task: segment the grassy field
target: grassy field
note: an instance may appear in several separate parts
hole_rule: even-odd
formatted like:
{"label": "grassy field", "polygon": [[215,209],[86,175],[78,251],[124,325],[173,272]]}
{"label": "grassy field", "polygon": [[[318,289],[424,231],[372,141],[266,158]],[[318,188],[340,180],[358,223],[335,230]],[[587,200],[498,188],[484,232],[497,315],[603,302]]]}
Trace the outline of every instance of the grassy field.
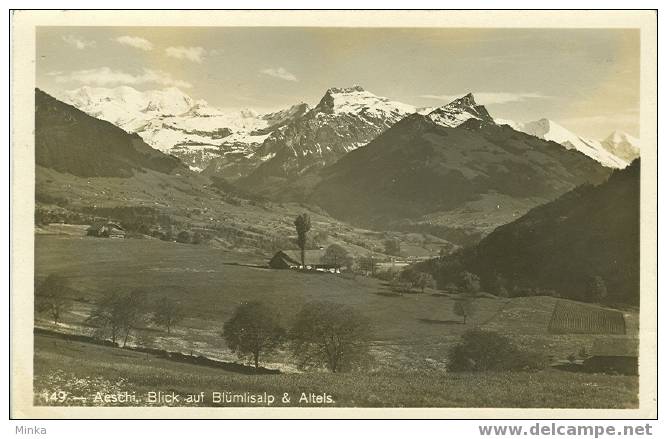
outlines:
{"label": "grassy field", "polygon": [[[274,406],[283,406],[281,399],[284,393],[290,393],[290,406],[397,407],[508,407],[577,408],[637,408],[637,377],[615,376],[566,372],[550,369],[535,373],[518,372],[510,373],[446,373],[442,371],[385,371],[333,374],[324,372],[274,375],[246,375],[230,373],[213,368],[178,363],[131,351],[60,339],[48,336],[36,336],[35,341],[35,405],[96,405],[95,398],[98,391],[103,395],[118,395],[125,391],[137,397],[129,405],[150,405],[146,400],[147,392],[173,392],[182,398],[177,405],[218,406],[212,402],[211,392],[218,391],[276,395]],[[316,404],[299,403],[301,392],[332,395],[333,404]],[[205,392],[204,400],[190,404],[184,401],[187,395]],[[60,402],[48,399],[57,391],[65,392],[66,398]],[[128,405],[127,403],[106,403],[103,405]]]}
{"label": "grassy field", "polygon": [[[434,406],[627,407],[636,405],[637,377],[607,376],[548,370],[536,373],[446,374],[447,353],[463,332],[476,326],[506,334],[519,346],[561,360],[585,348],[589,350],[598,335],[548,333],[548,322],[558,298],[534,297],[504,299],[487,296],[476,299],[477,312],[465,326],[452,310],[456,296],[429,289],[425,293],[395,295],[385,283],[373,278],[261,268],[267,261],[251,254],[150,239],[119,240],[83,237],[65,227],[60,235],[36,234],[36,271],[40,277],[55,272],[66,277],[75,291],[72,307],[57,328],[42,315],[34,323],[39,327],[67,333],[88,334],[93,330],[84,323],[96,299],[105,292],[143,289],[152,301],[167,296],[179,301],[188,317],[168,335],[164,330],[150,326],[140,329],[130,340],[130,345],[139,345],[226,361],[240,361],[227,348],[220,334],[223,323],[243,300],[259,300],[270,304],[286,327],[304,302],[316,299],[351,305],[369,318],[373,331],[372,352],[374,361],[365,373],[333,374],[322,372],[298,373],[290,354],[283,350],[262,359],[261,365],[286,372],[278,376],[247,376],[202,366],[176,363],[132,351],[37,336],[35,351],[35,382],[37,391],[69,387],[154,390],[172,390],[183,394],[219,388],[230,391],[301,392],[334,392],[338,405],[381,406]],[[636,334],[636,312],[625,312],[629,330]]]}
{"label": "grassy field", "polygon": [[[61,235],[36,235],[36,271],[40,277],[56,272],[66,277],[76,291],[75,304],[57,330],[76,332],[90,331],[82,324],[98,296],[107,291],[145,290],[152,301],[167,296],[179,301],[188,317],[169,335],[155,328],[146,328],[138,334],[142,344],[172,351],[200,354],[229,361],[234,359],[220,337],[222,325],[241,301],[259,300],[268,304],[279,314],[285,326],[289,326],[292,318],[305,302],[311,300],[326,300],[353,306],[369,318],[373,329],[374,351],[378,369],[438,369],[444,366],[449,348],[458,341],[459,334],[475,325],[507,334],[522,346],[545,353],[556,359],[563,359],[584,347],[590,349],[596,337],[589,335],[554,335],[547,332],[548,321],[557,299],[549,297],[503,299],[487,296],[476,300],[477,312],[465,326],[453,312],[454,297],[429,289],[423,294],[394,295],[385,284],[375,279],[362,276],[353,277],[320,273],[309,274],[288,270],[274,270],[256,267],[267,262],[251,255],[198,246],[153,240],[117,240]],[[269,366],[287,370],[292,367],[288,358],[280,353],[266,359]],[[631,329],[636,321],[635,313],[626,315]],[[49,328],[49,322],[41,318],[38,324]]]}

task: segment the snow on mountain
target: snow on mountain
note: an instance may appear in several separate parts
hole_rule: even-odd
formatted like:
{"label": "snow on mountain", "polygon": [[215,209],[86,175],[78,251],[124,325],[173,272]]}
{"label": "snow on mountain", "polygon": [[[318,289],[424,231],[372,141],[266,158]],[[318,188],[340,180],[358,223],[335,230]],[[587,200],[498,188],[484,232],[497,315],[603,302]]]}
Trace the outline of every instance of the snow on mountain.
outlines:
{"label": "snow on mountain", "polygon": [[272,133],[258,150],[257,154],[266,160],[249,177],[248,184],[260,185],[274,177],[283,178],[301,174],[311,169],[318,169],[333,163],[349,151],[362,147],[409,114],[415,113],[416,107],[376,95],[357,85],[352,87],[328,89],[317,105],[301,117],[292,120]]}
{"label": "snow on mountain", "polygon": [[614,153],[603,146],[602,142],[581,137],[551,120],[543,118],[538,120],[521,124],[516,124],[515,128],[528,134],[547,140],[553,141],[562,145],[567,149],[574,149],[597,161],[606,167],[617,168],[623,168],[627,166],[631,160],[624,159]]}
{"label": "snow on mountain", "polygon": [[491,117],[485,107],[476,103],[473,94],[468,94],[428,113],[428,117],[437,124],[448,127],[456,127],[470,119],[475,119],[499,125],[507,125],[516,130],[524,132],[542,139],[556,142],[568,149],[574,149],[592,158],[605,166],[615,168],[624,168],[634,159],[639,156],[639,144],[638,140],[624,133],[616,132],[601,142],[579,136],[551,120],[543,119],[525,123],[519,123],[513,120]]}
{"label": "snow on mountain", "polygon": [[224,111],[209,105],[205,100],[195,100],[176,88],[142,91],[126,86],[113,88],[91,87],[86,86],[61,94],[60,99],[99,119],[106,120],[130,132],[139,134],[148,144],[161,151],[177,156],[195,170],[203,170],[214,157],[231,154],[240,159],[252,157],[271,131],[292,118],[299,117],[309,110],[308,106],[302,103],[278,112],[262,115],[252,110]]}
{"label": "snow on mountain", "polygon": [[460,98],[455,100],[444,106],[437,108],[428,114],[428,118],[437,124],[447,127],[456,127],[470,119],[477,119],[485,122],[494,123],[494,120],[483,105],[479,105],[476,103],[473,95],[470,93]]}
{"label": "snow on mountain", "polygon": [[603,148],[618,157],[619,157],[629,163],[640,156],[640,145],[639,140],[623,132],[618,131],[614,131],[605,139],[601,143]]}
{"label": "snow on mountain", "polygon": [[438,108],[419,108],[376,95],[358,86],[343,88],[329,88],[314,109],[302,102],[282,110],[262,115],[250,109],[227,111],[211,106],[204,100],[196,100],[174,87],[161,90],[140,91],[128,86],[108,88],[86,86],[65,92],[57,97],[93,116],[110,122],[129,132],[138,134],[149,144],[160,151],[177,156],[193,169],[201,171],[211,165],[212,172],[234,169],[231,179],[243,176],[259,164],[272,169],[270,173],[289,174],[327,165],[336,161],[341,155],[364,145],[409,114],[418,113],[445,127],[456,127],[470,119],[509,126],[537,137],[559,143],[569,149],[575,149],[609,167],[622,168],[639,155],[639,141],[625,133],[615,132],[601,142],[580,137],[552,121],[545,119],[524,123],[492,117],[483,105],[478,105],[471,93]]}
{"label": "snow on mountain", "polygon": [[317,107],[319,111],[329,114],[353,114],[362,117],[390,119],[401,118],[416,111],[414,106],[394,101],[384,97],[379,97],[357,85],[347,88],[332,88],[328,90]]}

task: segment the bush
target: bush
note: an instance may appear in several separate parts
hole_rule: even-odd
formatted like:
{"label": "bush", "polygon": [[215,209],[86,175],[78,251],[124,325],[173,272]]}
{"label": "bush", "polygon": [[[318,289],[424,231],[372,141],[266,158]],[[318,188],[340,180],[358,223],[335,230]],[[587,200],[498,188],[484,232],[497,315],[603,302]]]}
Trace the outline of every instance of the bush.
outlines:
{"label": "bush", "polygon": [[176,240],[180,243],[190,243],[191,239],[190,234],[188,231],[182,231],[178,233]]}
{"label": "bush", "polygon": [[476,329],[463,333],[461,342],[450,350],[448,366],[448,370],[456,372],[461,371],[471,371],[475,372],[488,371],[505,371],[538,370],[546,367],[546,359],[539,354],[520,350],[506,337],[495,332]]}
{"label": "bush", "polygon": [[392,282],[396,277],[396,272],[389,270],[381,270],[383,271],[379,271],[375,272],[374,277],[380,280],[387,282]]}

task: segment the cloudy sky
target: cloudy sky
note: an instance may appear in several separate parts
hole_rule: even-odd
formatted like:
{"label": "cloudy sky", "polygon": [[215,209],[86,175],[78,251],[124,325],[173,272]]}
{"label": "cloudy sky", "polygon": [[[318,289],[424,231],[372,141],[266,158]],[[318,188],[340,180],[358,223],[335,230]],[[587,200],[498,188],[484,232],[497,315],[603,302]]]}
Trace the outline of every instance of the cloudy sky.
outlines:
{"label": "cloudy sky", "polygon": [[222,108],[253,108],[261,111],[282,108],[300,101],[316,104],[328,88],[359,85],[376,94],[418,106],[439,106],[471,90],[493,116],[525,122],[544,117],[552,119],[583,136],[601,138],[617,128],[636,136],[639,128],[639,32],[632,30],[486,29],[290,28],[196,28],[46,27],[37,30],[37,86],[52,94],[84,85],[106,87],[129,85],[140,90],[177,87],[196,98]]}

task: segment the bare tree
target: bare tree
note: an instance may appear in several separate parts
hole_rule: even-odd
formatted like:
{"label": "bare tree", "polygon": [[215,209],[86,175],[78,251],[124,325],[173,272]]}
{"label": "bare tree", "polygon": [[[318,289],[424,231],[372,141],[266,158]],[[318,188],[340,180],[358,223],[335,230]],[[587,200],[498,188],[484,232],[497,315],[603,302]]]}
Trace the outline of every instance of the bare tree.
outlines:
{"label": "bare tree", "polygon": [[181,305],[172,299],[164,296],[156,305],[152,320],[154,323],[167,329],[167,333],[170,334],[171,328],[175,325],[183,320],[185,316]]}
{"label": "bare tree", "polygon": [[64,312],[71,307],[71,301],[67,298],[71,290],[67,281],[62,277],[56,274],[51,274],[36,285],[35,294],[35,307],[37,312],[48,314],[53,320],[54,324],[61,322],[61,318]]}
{"label": "bare tree", "polygon": [[453,310],[456,315],[463,317],[463,324],[466,324],[469,317],[473,316],[476,310],[476,305],[473,297],[466,293],[463,297],[455,301]]}
{"label": "bare tree", "polygon": [[135,290],[130,293],[120,295],[116,293],[111,293],[107,294],[100,299],[87,321],[98,328],[98,332],[105,337],[109,335],[113,343],[116,343],[119,338],[123,337],[123,347],[125,346],[132,330],[136,330],[139,325],[145,322],[147,314],[146,294],[140,290]]}
{"label": "bare tree", "polygon": [[284,338],[285,333],[274,310],[259,302],[246,302],[238,306],[233,315],[224,325],[222,334],[229,348],[241,358],[251,356],[256,370],[259,366],[260,356],[273,351],[280,345]]}
{"label": "bare tree", "polygon": [[304,268],[305,266],[305,250],[307,239],[307,234],[311,228],[311,223],[309,215],[304,212],[296,217],[294,224],[296,228],[297,236],[297,243],[300,249],[301,253],[301,263]]}
{"label": "bare tree", "polygon": [[123,316],[122,310],[121,297],[117,294],[113,292],[106,294],[98,300],[95,307],[86,322],[97,328],[96,332],[100,336],[104,338],[110,337],[112,342],[115,344],[121,332]]}
{"label": "bare tree", "polygon": [[298,361],[301,368],[324,366],[334,373],[346,370],[362,363],[369,358],[369,346],[370,326],[368,320],[350,306],[328,302],[313,301],[306,303],[297,315],[290,331],[293,352]]}

